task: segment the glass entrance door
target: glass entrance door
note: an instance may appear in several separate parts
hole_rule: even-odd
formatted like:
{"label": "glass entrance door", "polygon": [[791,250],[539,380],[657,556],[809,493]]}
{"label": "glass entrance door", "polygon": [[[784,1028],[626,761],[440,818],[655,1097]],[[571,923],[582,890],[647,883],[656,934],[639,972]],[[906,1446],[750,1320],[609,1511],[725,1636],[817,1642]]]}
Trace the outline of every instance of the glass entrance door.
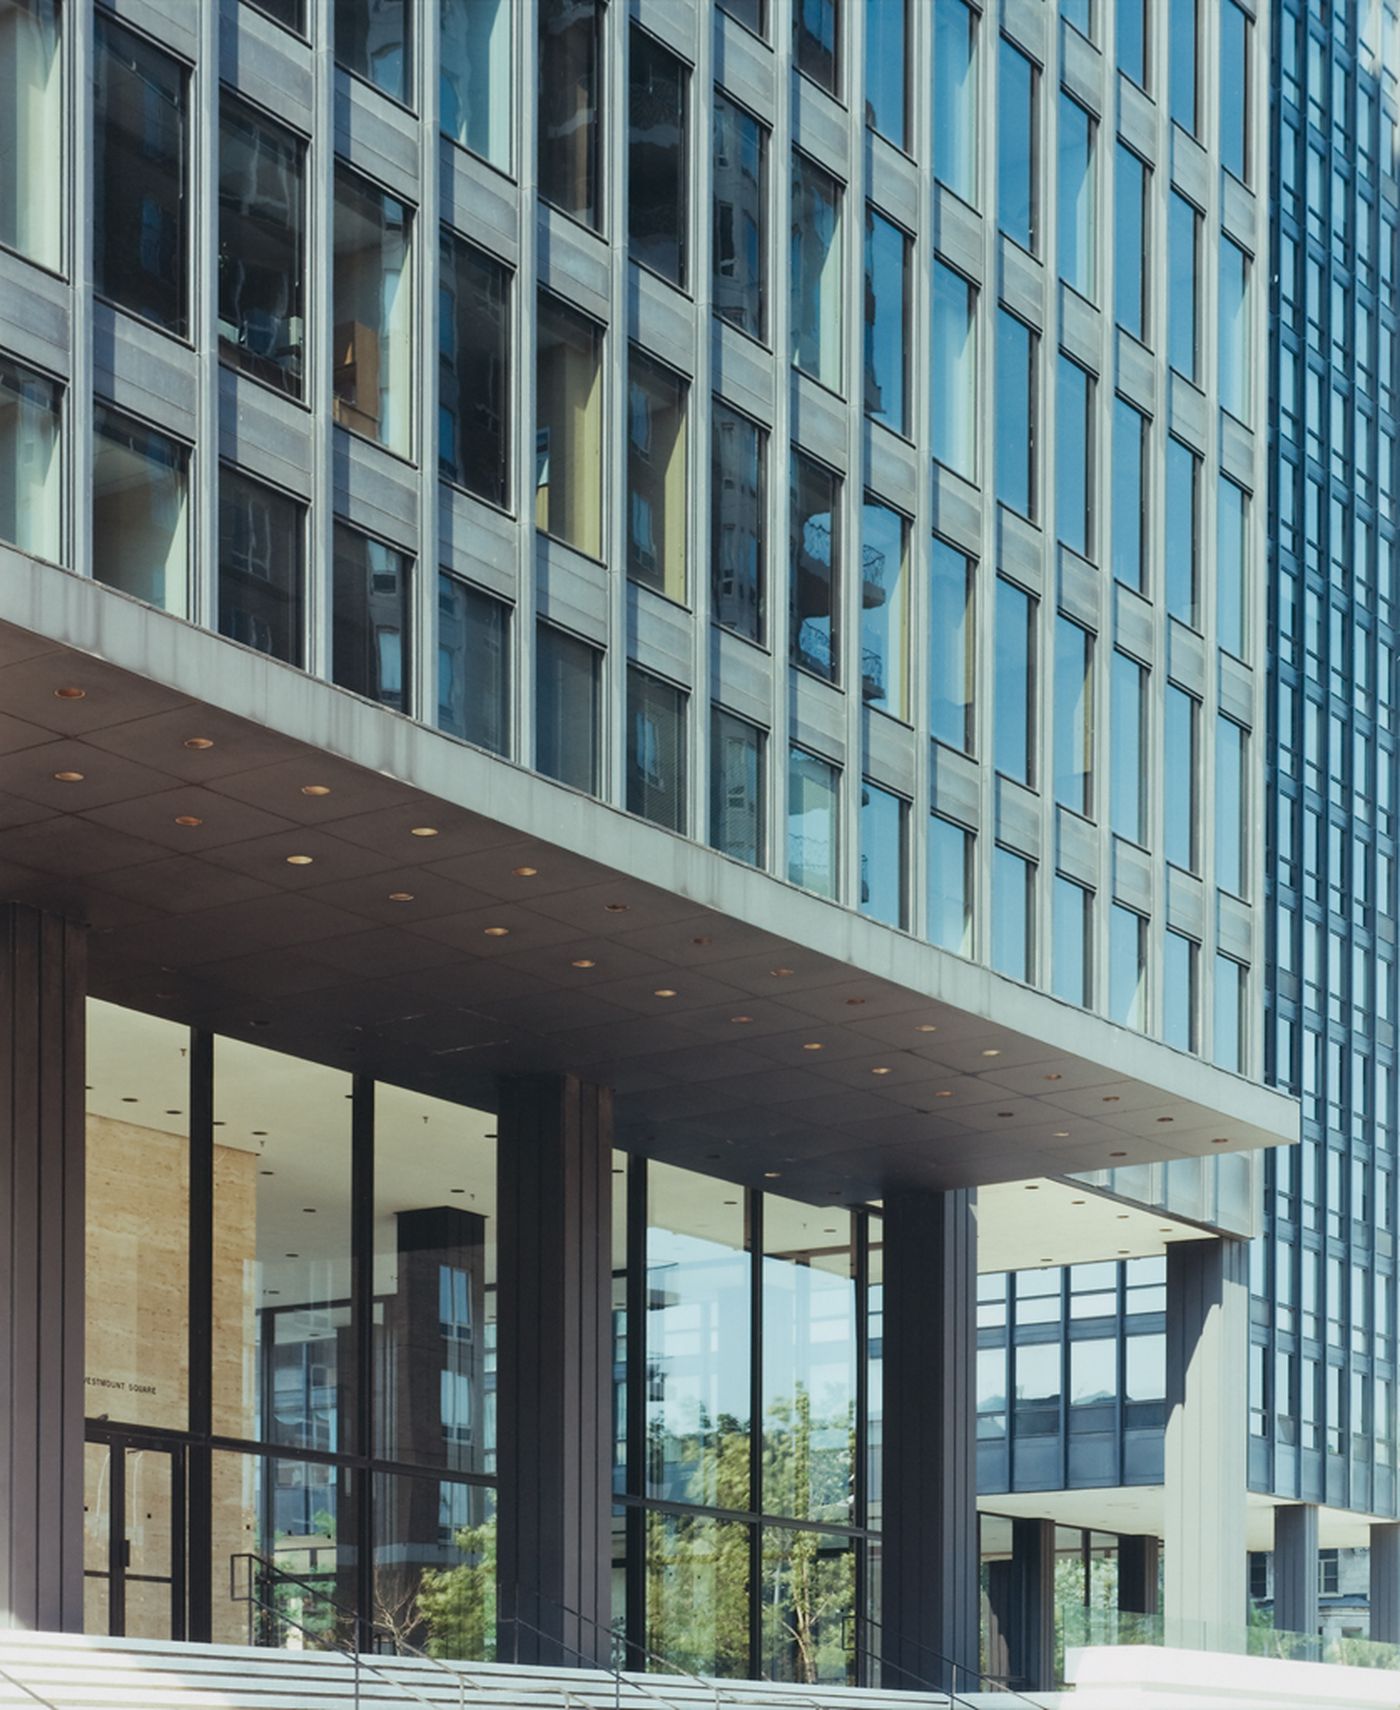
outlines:
{"label": "glass entrance door", "polygon": [[185,1638],[185,1469],[183,1448],[150,1439],[115,1437],[85,1443],[84,1547],[85,1629],[90,1633],[158,1639]]}

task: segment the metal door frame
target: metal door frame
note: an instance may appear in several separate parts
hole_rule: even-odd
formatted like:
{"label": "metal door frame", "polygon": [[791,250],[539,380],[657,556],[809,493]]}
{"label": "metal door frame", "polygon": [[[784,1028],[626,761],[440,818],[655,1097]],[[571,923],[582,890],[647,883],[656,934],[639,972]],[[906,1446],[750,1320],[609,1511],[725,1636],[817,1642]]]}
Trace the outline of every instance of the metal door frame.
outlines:
{"label": "metal door frame", "polygon": [[107,1581],[108,1585],[108,1636],[124,1637],[126,1629],[126,1589],[129,1578],[145,1583],[166,1583],[164,1576],[135,1575],[130,1572],[127,1530],[127,1457],[130,1452],[160,1453],[170,1461],[170,1640],[183,1641],[187,1636],[187,1460],[185,1443],[162,1435],[124,1430],[116,1426],[89,1424],[85,1432],[85,1442],[108,1447],[109,1456]]}

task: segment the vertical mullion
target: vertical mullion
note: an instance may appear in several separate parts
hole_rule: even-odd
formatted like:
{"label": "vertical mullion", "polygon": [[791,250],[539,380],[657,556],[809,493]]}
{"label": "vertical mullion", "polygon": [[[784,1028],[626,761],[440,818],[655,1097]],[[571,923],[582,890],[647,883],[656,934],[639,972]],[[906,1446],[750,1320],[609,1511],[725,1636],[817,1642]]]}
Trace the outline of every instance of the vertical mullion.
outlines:
{"label": "vertical mullion", "polygon": [[351,1450],[358,1463],[350,1475],[361,1480],[354,1505],[355,1515],[358,1649],[373,1650],[373,1544],[372,1479],[366,1464],[373,1450],[374,1392],[373,1353],[374,1134],[375,1081],[369,1076],[356,1072],[352,1082],[351,1241],[352,1293],[352,1337],[355,1353]]}
{"label": "vertical mullion", "polygon": [[[626,1402],[625,1438],[626,1442],[625,1491],[638,1499],[647,1494],[646,1433],[647,1308],[648,1294],[646,1265],[647,1223],[647,1162],[641,1155],[633,1155],[628,1161],[626,1311],[627,1315]],[[626,1613],[627,1665],[635,1669],[645,1669],[647,1512],[643,1507],[633,1502],[624,1508],[626,1535]]]}
{"label": "vertical mullion", "polygon": [[855,1559],[853,1620],[855,1684],[865,1684],[865,1658],[868,1642],[865,1622],[866,1592],[868,1581],[868,1492],[869,1338],[868,1332],[869,1242],[869,1214],[860,1212],[852,1214],[854,1245],[855,1293],[855,1355],[856,1365],[855,1404],[856,1410],[854,1486],[854,1521],[862,1534],[854,1541]]}
{"label": "vertical mullion", "polygon": [[[763,1316],[763,1194],[750,1188],[745,1195],[747,1241],[750,1257],[750,1511],[758,1518],[763,1514],[762,1464],[763,1460],[763,1373],[762,1350]],[[749,1642],[751,1678],[759,1678],[762,1667],[762,1563],[763,1529],[760,1517],[751,1527],[749,1542]]]}
{"label": "vertical mullion", "polygon": [[212,1126],[214,1050],[213,1035],[200,1029],[190,1034],[188,1292],[189,1453],[188,1460],[187,1544],[188,1636],[207,1643],[212,1637],[212,1452],[208,1443],[212,1430],[212,1354],[214,1182]]}

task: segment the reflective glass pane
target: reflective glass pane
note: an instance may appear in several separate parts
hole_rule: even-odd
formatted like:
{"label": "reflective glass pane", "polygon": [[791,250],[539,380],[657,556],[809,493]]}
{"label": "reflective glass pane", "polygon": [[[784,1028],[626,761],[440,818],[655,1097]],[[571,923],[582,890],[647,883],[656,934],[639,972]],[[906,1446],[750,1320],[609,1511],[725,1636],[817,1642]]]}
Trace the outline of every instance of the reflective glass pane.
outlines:
{"label": "reflective glass pane", "polygon": [[832,94],[838,94],[841,12],[842,0],[793,0],[793,58],[798,69]]}
{"label": "reflective glass pane", "polygon": [[[495,1491],[455,1481],[377,1473],[374,1478],[373,1581],[376,1619],[386,1631],[387,1646],[420,1649],[437,1658],[492,1661],[498,1649]],[[513,1647],[513,1635],[507,1624],[501,1638]]]}
{"label": "reflective glass pane", "polygon": [[61,413],[62,387],[56,382],[0,356],[0,538],[30,554],[56,562],[62,560],[63,507]]}
{"label": "reflective glass pane", "polygon": [[440,244],[439,390],[439,473],[501,508],[509,507],[510,354],[511,348],[510,306],[511,272],[502,264],[443,227]]}
{"label": "reflective glass pane", "polygon": [[1096,124],[1081,105],[1062,92],[1059,110],[1058,154],[1058,252],[1060,276],[1068,285],[1093,302],[1097,296],[1097,191],[1095,155]]}
{"label": "reflective glass pane", "polygon": [[1116,32],[1118,69],[1141,87],[1146,87],[1147,79],[1146,43],[1147,39],[1147,0],[1116,0]]}
{"label": "reflective glass pane", "polygon": [[1142,342],[1147,342],[1148,219],[1147,192],[1149,180],[1148,169],[1136,154],[1119,142],[1115,155],[1114,214],[1115,319],[1118,325]]}
{"label": "reflective glass pane", "polygon": [[1196,975],[1198,946],[1182,935],[1169,930],[1164,936],[1164,994],[1163,1037],[1166,1043],[1184,1051],[1195,1051],[1197,1047],[1197,1029]]}
{"label": "reflective glass pane", "polygon": [[932,108],[935,178],[972,206],[977,204],[978,118],[977,39],[978,15],[965,0],[934,0],[934,78]]}
{"label": "reflective glass pane", "polygon": [[1174,190],[1169,201],[1168,246],[1168,353],[1171,367],[1190,380],[1196,380],[1198,361],[1198,336],[1197,325],[1199,216],[1195,208]]}
{"label": "reflective glass pane", "polygon": [[1247,893],[1246,848],[1246,804],[1250,781],[1247,768],[1247,737],[1242,727],[1227,717],[1219,716],[1216,723],[1215,790],[1215,878],[1219,888],[1240,896]]}
{"label": "reflective glass pane", "polygon": [[545,623],[537,628],[536,673],[536,768],[547,776],[592,794],[598,789],[601,653],[589,644]]}
{"label": "reflective glass pane", "polygon": [[909,241],[905,233],[867,204],[865,248],[864,403],[866,414],[901,434],[907,431],[906,383],[909,336],[908,307]]}
{"label": "reflective glass pane", "polygon": [[405,0],[334,0],[334,38],[336,61],[397,101],[407,104],[411,99],[411,70],[409,33],[412,8]]}
{"label": "reflective glass pane", "polygon": [[907,549],[909,526],[905,518],[889,507],[868,498],[862,508],[861,575],[861,672],[863,701],[901,719],[908,718],[908,653],[909,647]]}
{"label": "reflective glass pane", "polygon": [[1223,235],[1220,242],[1219,285],[1219,372],[1221,405],[1239,420],[1248,423],[1252,420],[1252,321],[1250,303],[1250,263],[1242,248]]}
{"label": "reflective glass pane", "polygon": [[687,592],[686,429],[687,382],[672,370],[648,358],[633,346],[629,353],[627,500],[629,577],[676,602],[684,602]]}
{"label": "reflective glass pane", "polygon": [[1144,542],[1146,531],[1148,418],[1121,397],[1114,396],[1112,463],[1112,510],[1113,568],[1115,579],[1142,593],[1144,586]]}
{"label": "reflective glass pane", "polygon": [[999,229],[1025,249],[1034,252],[1037,240],[1038,199],[1035,178],[1037,169],[1036,118],[1037,72],[1031,60],[1003,36],[999,43],[998,72],[998,153],[997,210]]}
{"label": "reflective glass pane", "polygon": [[991,915],[992,919],[991,964],[997,971],[1023,981],[1031,980],[1034,963],[1034,916],[1033,907],[1034,863],[998,845],[993,856]]}
{"label": "reflective glass pane", "polygon": [[303,631],[305,507],[297,501],[226,466],[219,473],[219,633],[298,667],[303,663]]}
{"label": "reflective glass pane", "polygon": [[964,956],[973,955],[974,853],[975,845],[973,832],[934,814],[929,821],[928,870],[928,936],[933,943]]}
{"label": "reflective glass pane", "polygon": [[977,395],[976,286],[937,260],[933,269],[932,344],[933,454],[936,460],[968,479],[976,479]]}
{"label": "reflective glass pane", "polygon": [[596,230],[601,224],[600,167],[600,121],[603,0],[540,0],[538,23],[538,71],[537,94],[539,193],[546,201]]}
{"label": "reflective glass pane", "polygon": [[1169,107],[1171,119],[1193,135],[1197,132],[1198,114],[1198,0],[1168,0],[1168,61]]}
{"label": "reflective glass pane", "polygon": [[935,739],[967,753],[972,750],[975,667],[974,602],[975,566],[964,554],[936,536],[932,544],[929,632],[930,672],[930,733]]}
{"label": "reflective glass pane", "polygon": [[767,436],[754,422],[715,400],[712,404],[711,481],[711,526],[712,614],[716,623],[761,644],[765,631],[766,462]]}
{"label": "reflective glass pane", "polygon": [[1093,815],[1092,780],[1094,725],[1093,712],[1092,639],[1087,629],[1060,615],[1055,626],[1055,701],[1054,710],[1055,800],[1080,814]]}
{"label": "reflective glass pane", "polygon": [[898,147],[903,148],[907,145],[908,0],[865,0],[865,102],[866,122]]}
{"label": "reflective glass pane", "polygon": [[717,708],[713,712],[711,738],[711,789],[710,838],[712,846],[729,856],[760,867],[765,860],[764,734],[753,725]]}
{"label": "reflective glass pane", "polygon": [[55,271],[62,265],[63,196],[59,192],[59,163],[62,159],[63,76],[60,29],[60,0],[7,0],[0,8],[0,114],[6,115],[0,154],[0,243]]}
{"label": "reflective glass pane", "polygon": [[1111,659],[1110,698],[1110,824],[1115,834],[1143,846],[1147,840],[1147,810],[1145,734],[1146,668],[1116,649]]}
{"label": "reflective glass pane", "polygon": [[1194,628],[1200,625],[1198,548],[1199,544],[1199,489],[1200,461],[1192,450],[1172,436],[1167,442],[1164,498],[1166,607],[1170,615]]}
{"label": "reflective glass pane", "polygon": [[646,1514],[646,1646],[653,1655],[665,1658],[670,1665],[708,1676],[750,1677],[749,1602],[751,1535],[748,1525],[696,1515],[650,1512]]}
{"label": "reflective glass pane", "polygon": [[409,243],[412,215],[404,203],[339,165],[335,176],[333,292],[334,349],[333,356],[334,419],[342,425],[407,457],[412,440],[412,284]]}
{"label": "reflective glass pane", "polygon": [[1213,998],[1214,1026],[1214,1061],[1220,1067],[1236,1073],[1243,1073],[1247,1022],[1245,1010],[1246,971],[1240,963],[1227,956],[1217,953],[1215,960],[1215,976]]}
{"label": "reflective glass pane", "polygon": [[788,800],[788,879],[793,883],[834,900],[838,891],[839,768],[795,746],[790,752]]}
{"label": "reflective glass pane", "polygon": [[831,682],[839,677],[841,537],[839,523],[841,479],[832,471],[794,449],[790,465],[790,506],[789,621],[791,662]]}
{"label": "reflective glass pane", "polygon": [[501,755],[509,751],[510,707],[510,606],[441,571],[438,580],[438,728]]}
{"label": "reflective glass pane", "polygon": [[1093,894],[1083,887],[1058,875],[1054,879],[1052,905],[1052,990],[1055,996],[1082,1007],[1090,1006],[1092,957],[1091,940]]}
{"label": "reflective glass pane", "polygon": [[535,500],[536,526],[595,558],[602,556],[602,327],[543,292],[538,299],[536,367]]}
{"label": "reflective glass pane", "polygon": [[304,293],[304,233],[305,225],[304,146],[289,133],[225,93],[220,108],[218,308],[220,358],[289,395],[301,396],[305,342]]}
{"label": "reflective glass pane", "polygon": [[629,666],[627,714],[627,810],[674,831],[685,831],[687,822],[687,784],[685,712],[687,697],[681,689]]}
{"label": "reflective glass pane", "polygon": [[862,779],[859,829],[860,843],[860,884],[859,905],[862,912],[901,929],[907,927],[907,801]]}
{"label": "reflective glass pane", "polygon": [[456,143],[505,171],[511,162],[513,0],[440,0],[440,119],[443,132]]}
{"label": "reflective glass pane", "polygon": [[1141,1031],[1146,1025],[1147,983],[1147,922],[1141,915],[1114,903],[1110,909],[1109,960],[1109,1007],[1111,1020]]}
{"label": "reflective glass pane", "polygon": [[346,689],[404,712],[409,710],[409,626],[411,561],[403,554],[381,542],[337,522],[334,529],[332,680]]}
{"label": "reflective glass pane", "polygon": [[180,616],[188,614],[188,448],[150,428],[101,404],[94,406],[92,533],[95,546],[94,576],[99,581]]}
{"label": "reflective glass pane", "polygon": [[999,577],[996,584],[995,764],[999,772],[1022,783],[1033,783],[1035,687],[1035,636],[1038,602],[1017,585]]}
{"label": "reflective glass pane", "polygon": [[1166,859],[1189,872],[1198,870],[1199,840],[1199,701],[1172,683],[1167,685],[1164,715],[1164,755],[1162,772],[1165,792],[1163,823]]}
{"label": "reflective glass pane", "polygon": [[1250,95],[1249,19],[1237,0],[1222,0],[1220,15],[1220,140],[1222,165],[1243,182],[1249,178],[1249,127],[1253,117]]}
{"label": "reflective glass pane", "polygon": [[842,260],[841,187],[834,178],[803,154],[795,151],[792,158],[791,291],[790,311],[793,365],[835,391],[842,390]]}
{"label": "reflective glass pane", "polygon": [[1036,516],[1035,370],[1038,342],[1036,335],[1024,322],[1004,309],[997,310],[996,389],[996,496],[999,502],[1031,520]]}
{"label": "reflective glass pane", "polygon": [[805,1683],[854,1684],[855,1541],[849,1537],[765,1526],[761,1535],[763,1577],[761,1595],[764,1679]]}
{"label": "reflective glass pane", "polygon": [[1048,1436],[1058,1434],[1062,1383],[1062,1351],[1060,1342],[1025,1344],[1014,1349],[1015,1395],[1015,1427],[1018,1437]]}
{"label": "reflective glass pane", "polygon": [[1222,475],[1218,487],[1217,522],[1217,641],[1222,648],[1239,658],[1246,657],[1246,614],[1248,603],[1248,496],[1236,483]]}
{"label": "reflective glass pane", "polygon": [[1086,371],[1061,353],[1057,367],[1055,469],[1056,493],[1056,524],[1059,541],[1084,558],[1093,558],[1092,515],[1093,475],[1092,421],[1093,413],[1093,382]]}
{"label": "reflective glass pane", "polygon": [[100,11],[94,16],[94,156],[92,257],[94,289],[120,306],[181,338],[188,334],[188,73],[180,63],[135,34],[114,24]]}
{"label": "reflective glass pane", "polygon": [[646,32],[632,28],[629,59],[628,170],[628,223],[630,256],[680,287],[687,283],[689,175],[687,155],[688,72],[683,64]]}
{"label": "reflective glass pane", "polygon": [[718,93],[714,100],[713,169],[714,173],[713,240],[713,298],[716,314],[755,338],[766,339],[767,132],[760,122]]}

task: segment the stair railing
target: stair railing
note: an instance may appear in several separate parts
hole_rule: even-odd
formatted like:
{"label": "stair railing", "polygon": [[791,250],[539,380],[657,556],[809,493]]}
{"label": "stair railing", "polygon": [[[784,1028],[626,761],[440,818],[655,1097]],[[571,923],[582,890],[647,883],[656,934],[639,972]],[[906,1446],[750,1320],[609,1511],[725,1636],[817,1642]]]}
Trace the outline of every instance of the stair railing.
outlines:
{"label": "stair railing", "polygon": [[0,1680],[21,1692],[45,1710],[58,1710],[51,1700],[41,1695],[26,1683],[4,1668],[0,1666]]}

